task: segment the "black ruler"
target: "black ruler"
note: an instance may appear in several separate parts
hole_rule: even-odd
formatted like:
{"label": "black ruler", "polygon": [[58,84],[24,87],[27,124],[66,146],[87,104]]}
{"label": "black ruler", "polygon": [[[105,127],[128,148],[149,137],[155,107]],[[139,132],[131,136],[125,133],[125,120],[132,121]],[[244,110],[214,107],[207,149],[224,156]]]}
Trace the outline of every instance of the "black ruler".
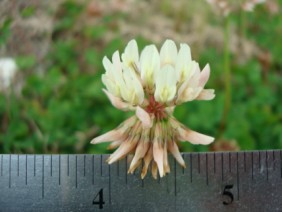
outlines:
{"label": "black ruler", "polygon": [[188,153],[183,154],[187,169],[181,168],[174,159],[170,158],[171,174],[155,181],[149,173],[143,181],[140,177],[140,168],[132,175],[126,174],[129,166],[127,158],[109,166],[105,161],[109,155],[0,155],[0,211],[137,211],[282,211],[282,150],[269,150],[267,151]]}

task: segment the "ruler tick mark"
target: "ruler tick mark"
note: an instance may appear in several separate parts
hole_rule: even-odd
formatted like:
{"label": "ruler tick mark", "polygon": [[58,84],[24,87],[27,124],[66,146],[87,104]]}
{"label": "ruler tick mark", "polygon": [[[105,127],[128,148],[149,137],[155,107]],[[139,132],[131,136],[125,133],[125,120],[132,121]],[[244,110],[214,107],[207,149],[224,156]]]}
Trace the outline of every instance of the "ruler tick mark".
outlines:
{"label": "ruler tick mark", "polygon": [[61,183],[61,155],[59,155],[59,186]]}
{"label": "ruler tick mark", "polygon": [[17,156],[17,176],[19,176],[19,153]]}
{"label": "ruler tick mark", "polygon": [[238,159],[239,155],[238,157],[238,151],[236,154],[237,158],[236,156],[237,161],[236,159],[236,164],[237,174],[236,172],[237,176],[237,200],[239,200],[239,166],[238,168],[239,164]]}
{"label": "ruler tick mark", "polygon": [[76,154],[75,161],[75,186],[77,189],[77,156]]}
{"label": "ruler tick mark", "polygon": [[267,182],[268,180],[268,151],[266,151],[266,162],[265,160],[266,164],[266,172]]}
{"label": "ruler tick mark", "polygon": [[251,168],[252,176],[252,181],[253,179],[253,152],[251,152],[251,164],[252,164]]}
{"label": "ruler tick mark", "polygon": [[42,198],[44,198],[44,155],[42,155]]}
{"label": "ruler tick mark", "polygon": [[27,170],[28,166],[27,159],[27,154],[25,158],[26,159],[25,162],[26,162],[25,165],[25,185],[27,185]]}
{"label": "ruler tick mark", "polygon": [[[141,178],[141,187],[144,188],[144,179]],[[144,164],[144,160],[142,160],[141,170],[143,170]]]}
{"label": "ruler tick mark", "polygon": [[243,153],[244,159],[244,172],[246,172],[246,152],[244,150],[244,155]]}
{"label": "ruler tick mark", "polygon": [[9,188],[11,188],[11,153],[9,156]]}
{"label": "ruler tick mark", "polygon": [[128,156],[126,156],[125,159],[125,179],[127,185],[127,164]]}
{"label": "ruler tick mark", "polygon": [[109,203],[111,206],[111,165],[110,164],[108,165],[109,171]]}
{"label": "ruler tick mark", "polygon": [[190,153],[190,181],[192,184],[192,153]]}
{"label": "ruler tick mark", "polygon": [[84,178],[86,174],[86,166],[85,168],[86,164],[86,155],[84,155]]}
{"label": "ruler tick mark", "polygon": [[277,169],[276,168],[276,165],[275,154],[274,150],[272,151],[273,159],[273,170]]}
{"label": "ruler tick mark", "polygon": [[36,176],[36,156],[35,154],[33,160],[34,158],[34,176]]}
{"label": "ruler tick mark", "polygon": [[52,178],[52,165],[53,161],[52,163],[53,159],[52,154],[50,156],[51,163],[50,166],[50,174]]}
{"label": "ruler tick mark", "polygon": [[223,157],[223,153],[221,153],[221,165],[222,171],[221,169],[222,177],[222,182],[224,179],[224,168]]}
{"label": "ruler tick mark", "polygon": [[229,151],[228,155],[229,159],[229,172],[231,172],[231,153]]}
{"label": "ruler tick mark", "polygon": [[197,154],[198,158],[197,156],[198,160],[198,173],[200,173],[200,154],[198,152]]}
{"label": "ruler tick mark", "polygon": [[1,176],[3,176],[3,155],[1,155]]}
{"label": "ruler tick mark", "polygon": [[[185,172],[185,168],[183,166],[182,168],[182,174],[186,173]],[[181,154],[184,161],[185,161],[185,155],[183,154]]]}
{"label": "ruler tick mark", "polygon": [[174,159],[174,185],[175,189],[174,190],[175,196],[177,196],[177,183],[176,170],[176,159]]}
{"label": "ruler tick mark", "polygon": [[282,177],[282,150],[280,150],[280,163],[281,175],[281,179]]}
{"label": "ruler tick mark", "polygon": [[117,161],[117,176],[119,176],[119,161]]}
{"label": "ruler tick mark", "polygon": [[100,159],[100,167],[101,173],[100,173],[102,177],[103,170],[102,159],[103,161],[102,156],[101,154]]}
{"label": "ruler tick mark", "polygon": [[67,157],[67,176],[69,176],[69,154]]}
{"label": "ruler tick mark", "polygon": [[95,165],[94,160],[94,155],[92,155],[92,185],[94,185],[94,163]]}
{"label": "ruler tick mark", "polygon": [[259,162],[259,170],[261,167],[261,157],[260,152],[258,152]]}
{"label": "ruler tick mark", "polygon": [[208,158],[207,153],[205,154],[206,160],[206,183],[208,186],[209,183],[209,181],[208,176],[209,178],[208,173]]}
{"label": "ruler tick mark", "polygon": [[213,161],[214,169],[214,173],[216,173],[216,164],[215,155],[215,151],[213,154]]}

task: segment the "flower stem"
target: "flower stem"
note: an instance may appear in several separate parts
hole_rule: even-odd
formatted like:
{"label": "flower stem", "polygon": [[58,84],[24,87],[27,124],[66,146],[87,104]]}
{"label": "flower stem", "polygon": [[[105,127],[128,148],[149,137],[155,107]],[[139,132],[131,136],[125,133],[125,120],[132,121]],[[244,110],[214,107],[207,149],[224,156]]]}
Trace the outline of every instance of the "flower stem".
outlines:
{"label": "flower stem", "polygon": [[218,137],[221,137],[225,129],[227,120],[228,120],[228,115],[230,110],[232,94],[231,93],[231,82],[230,53],[229,43],[230,39],[230,34],[229,27],[230,23],[229,16],[227,16],[225,17],[224,34],[224,71],[225,71],[224,75],[225,85],[225,91],[224,108],[220,124],[219,132],[218,133]]}

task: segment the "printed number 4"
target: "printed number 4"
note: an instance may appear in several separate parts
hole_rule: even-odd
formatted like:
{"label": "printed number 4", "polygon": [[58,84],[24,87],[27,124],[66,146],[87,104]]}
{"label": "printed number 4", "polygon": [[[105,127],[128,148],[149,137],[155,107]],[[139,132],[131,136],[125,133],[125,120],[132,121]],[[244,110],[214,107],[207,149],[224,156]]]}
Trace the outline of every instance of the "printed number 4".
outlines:
{"label": "printed number 4", "polygon": [[[94,204],[92,205],[97,205],[95,204],[99,205],[99,209],[102,209],[104,204],[105,204],[103,197],[103,189],[100,189],[100,190],[95,196],[92,203]],[[96,198],[99,197],[98,201],[96,201]]]}
{"label": "printed number 4", "polygon": [[234,198],[233,194],[228,190],[233,188],[233,185],[225,185],[224,189],[222,193],[223,196],[226,196],[230,199],[227,201],[223,201],[224,206],[225,205],[228,205],[232,203]]}

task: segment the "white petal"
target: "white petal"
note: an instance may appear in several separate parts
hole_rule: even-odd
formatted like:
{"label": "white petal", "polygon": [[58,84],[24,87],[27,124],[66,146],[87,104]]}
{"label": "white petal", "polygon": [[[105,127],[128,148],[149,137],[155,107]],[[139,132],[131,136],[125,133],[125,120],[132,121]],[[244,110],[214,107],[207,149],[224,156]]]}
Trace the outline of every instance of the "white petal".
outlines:
{"label": "white petal", "polygon": [[176,91],[176,84],[177,80],[176,75],[174,68],[170,65],[165,65],[156,77],[156,88],[154,96],[157,101],[160,102],[167,102],[171,101],[175,97]]}
{"label": "white petal", "polygon": [[148,113],[143,109],[141,107],[137,106],[136,109],[136,115],[141,122],[142,122],[142,126],[144,129],[151,128],[153,123],[153,122],[149,114],[150,113]]}
{"label": "white petal", "polygon": [[114,67],[114,71],[121,76],[122,72],[122,65],[120,59],[119,51],[115,51],[112,57],[112,62]]}
{"label": "white petal", "polygon": [[104,67],[106,71],[107,72],[111,72],[112,70],[112,64],[110,60],[105,56],[104,55],[102,62]]}
{"label": "white petal", "polygon": [[177,55],[177,49],[176,45],[173,40],[167,39],[161,48],[160,53],[161,65],[168,64],[174,65],[176,61]]}
{"label": "white petal", "polygon": [[115,96],[118,97],[120,97],[119,87],[117,86],[116,85],[114,81],[105,74],[103,74],[101,78],[102,78],[102,81],[105,86],[106,86],[107,90]]}
{"label": "white petal", "polygon": [[124,92],[128,92],[130,96],[128,101],[129,101],[133,104],[142,104],[144,100],[144,92],[143,87],[140,81],[137,77],[136,73],[132,70],[128,68],[125,68],[123,75],[125,83],[126,83],[126,90],[128,90]]}
{"label": "white petal", "polygon": [[148,47],[147,45],[141,53],[140,60],[141,74],[141,78],[144,82],[145,85],[150,87],[151,89],[154,85],[154,81],[155,73],[159,72],[160,68],[160,57],[157,49],[155,45],[149,45]]}
{"label": "white petal", "polygon": [[123,54],[122,55],[122,60],[124,64],[128,67],[132,66],[135,62],[136,65],[139,59],[139,57],[138,46],[136,40],[132,39],[127,45],[125,49]]}
{"label": "white petal", "polygon": [[178,79],[178,81],[182,82],[183,81],[188,77],[189,73],[190,71],[191,73],[191,56],[190,47],[186,44],[180,44],[180,49],[178,54],[177,57],[175,68],[177,73]]}

